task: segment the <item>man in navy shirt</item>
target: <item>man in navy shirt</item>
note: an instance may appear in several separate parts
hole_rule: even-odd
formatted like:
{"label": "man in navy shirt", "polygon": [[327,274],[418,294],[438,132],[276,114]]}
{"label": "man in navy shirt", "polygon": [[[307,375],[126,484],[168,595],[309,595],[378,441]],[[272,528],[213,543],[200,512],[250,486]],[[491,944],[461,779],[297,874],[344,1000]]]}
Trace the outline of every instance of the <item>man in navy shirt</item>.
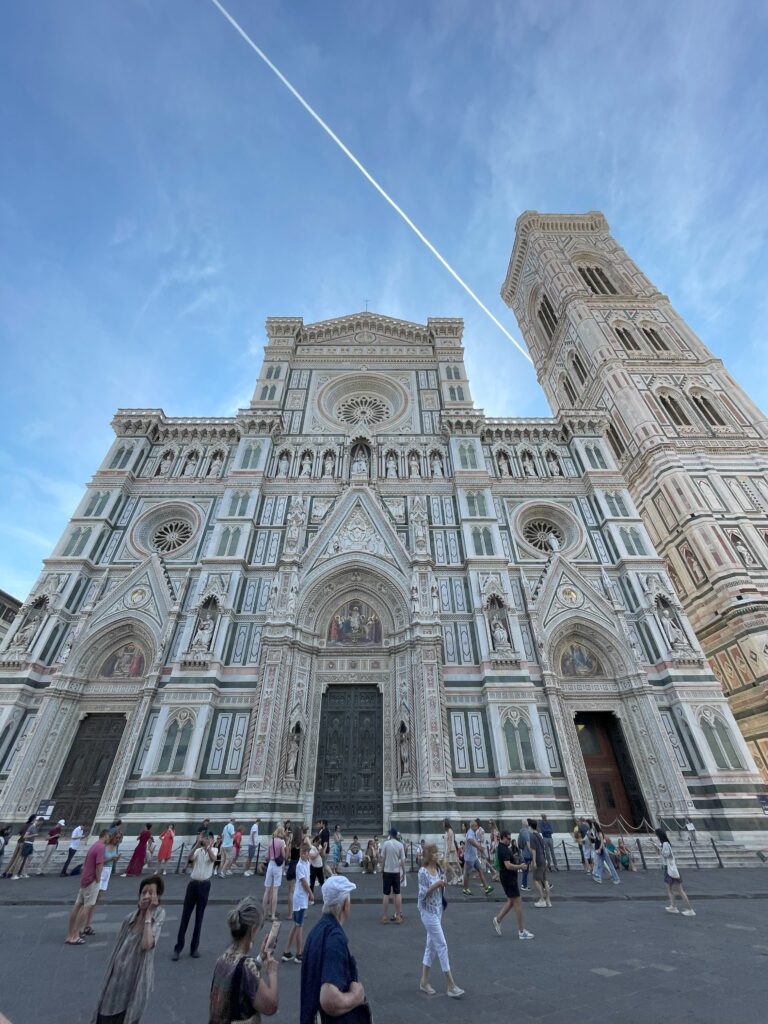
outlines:
{"label": "man in navy shirt", "polygon": [[358,979],[356,964],[349,951],[347,939],[342,926],[349,914],[351,905],[350,894],[357,887],[342,875],[333,875],[322,886],[323,914],[308,936],[304,946],[301,976],[301,997],[300,1024],[313,1024],[318,1010],[323,1024],[351,1011],[365,1002],[365,991]]}
{"label": "man in navy shirt", "polygon": [[553,837],[553,827],[548,821],[546,813],[540,816],[539,831],[544,841],[547,865],[548,869],[559,871],[555,853]]}

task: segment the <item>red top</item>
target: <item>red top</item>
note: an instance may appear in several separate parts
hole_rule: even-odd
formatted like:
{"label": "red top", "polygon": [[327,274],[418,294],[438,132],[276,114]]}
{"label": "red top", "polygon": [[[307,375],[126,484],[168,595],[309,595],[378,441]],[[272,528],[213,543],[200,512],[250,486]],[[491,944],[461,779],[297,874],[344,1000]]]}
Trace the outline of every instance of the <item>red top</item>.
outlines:
{"label": "red top", "polygon": [[49,830],[48,837],[48,845],[57,845],[59,838],[61,834],[62,830],[61,826],[55,825]]}
{"label": "red top", "polygon": [[82,871],[80,886],[84,888],[96,881],[98,867],[104,863],[105,857],[105,846],[103,842],[97,841],[91,846],[86,855]]}

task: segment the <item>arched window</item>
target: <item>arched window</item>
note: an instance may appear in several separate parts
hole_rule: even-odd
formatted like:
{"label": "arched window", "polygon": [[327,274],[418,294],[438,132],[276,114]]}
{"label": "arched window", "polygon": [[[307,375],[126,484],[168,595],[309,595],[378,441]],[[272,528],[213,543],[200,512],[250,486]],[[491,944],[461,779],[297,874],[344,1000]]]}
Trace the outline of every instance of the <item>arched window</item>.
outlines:
{"label": "arched window", "polygon": [[491,532],[487,527],[482,530],[482,536],[486,555],[494,555],[494,550]]}
{"label": "arched window", "polygon": [[276,386],[272,385],[269,389],[269,396],[268,396],[270,401],[274,399],[275,398],[276,390]]}
{"label": "arched window", "polygon": [[504,731],[510,767],[512,772],[529,771],[535,771],[536,767],[531,740],[530,729],[524,719],[520,717],[515,721],[509,718],[504,722]]}
{"label": "arched window", "polygon": [[243,469],[256,468],[260,460],[261,450],[261,446],[257,444],[249,444],[244,447],[241,465]]}
{"label": "arched window", "polygon": [[94,492],[91,496],[86,506],[84,513],[85,516],[90,516],[94,514],[101,495],[99,492]]}
{"label": "arched window", "polygon": [[620,342],[627,352],[641,351],[641,347],[632,333],[627,327],[616,327],[615,332]]}
{"label": "arched window", "polygon": [[710,398],[703,394],[693,392],[690,396],[695,406],[709,425],[714,426],[727,426],[726,422]]}
{"label": "arched window", "polygon": [[472,531],[472,535],[474,552],[476,556],[483,556],[482,537],[481,530],[475,526]]}
{"label": "arched window", "polygon": [[628,516],[628,511],[622,496],[618,493],[614,493],[606,492],[605,498],[612,516]]}
{"label": "arched window", "polygon": [[96,507],[94,514],[97,515],[101,515],[104,511],[106,507],[107,503],[109,499],[109,492],[103,492],[100,497],[99,501]]}
{"label": "arched window", "polygon": [[601,448],[596,445],[588,445],[585,450],[590,467],[595,469],[600,468],[607,468],[606,463]]}
{"label": "arched window", "polygon": [[640,532],[636,527],[630,528],[621,528],[620,532],[625,549],[629,555],[645,556],[647,552]]}
{"label": "arched window", "polygon": [[454,386],[450,386],[449,389],[449,400],[454,401],[456,401],[456,389]]}
{"label": "arched window", "polygon": [[574,352],[572,355],[572,365],[582,385],[587,381],[587,373],[582,361],[578,353]]}
{"label": "arched window", "polygon": [[569,406],[575,406],[577,403],[577,397],[575,389],[567,373],[563,378],[563,386]]}
{"label": "arched window", "polygon": [[743,770],[743,765],[728,729],[722,719],[716,716],[704,716],[701,721],[701,727],[718,769],[723,770]]}
{"label": "arched window", "polygon": [[446,369],[446,379],[450,380],[454,380],[454,371],[453,367],[449,365]]}
{"label": "arched window", "polygon": [[76,557],[82,554],[90,537],[91,532],[91,528],[82,527],[75,530],[70,537],[63,552],[63,557],[71,556]]}
{"label": "arched window", "polygon": [[281,369],[282,368],[278,365],[274,367],[273,379],[277,381],[280,377]]}
{"label": "arched window", "polygon": [[609,425],[606,430],[606,436],[616,457],[618,458],[623,455],[626,449],[623,441],[613,425]]}
{"label": "arched window", "polygon": [[558,318],[548,297],[544,294],[540,302],[537,315],[540,323],[548,340],[551,340],[558,325]]}
{"label": "arched window", "polygon": [[271,365],[267,370],[265,378],[267,380],[271,380],[273,375],[273,368]]}
{"label": "arched window", "polygon": [[453,379],[456,380],[461,380],[460,369],[458,366],[453,366]]}
{"label": "arched window", "polygon": [[577,267],[578,271],[582,279],[593,294],[604,295],[616,295],[617,291],[601,267],[597,266],[590,266],[586,267]]}
{"label": "arched window", "polygon": [[226,556],[230,540],[231,530],[229,527],[225,527],[222,531],[220,535],[217,551],[217,555],[222,557]]}
{"label": "arched window", "polygon": [[464,391],[462,386],[457,386],[456,390],[457,401],[464,401]]}
{"label": "arched window", "polygon": [[168,728],[157,768],[157,773],[164,773],[179,774],[183,772],[185,759],[192,735],[193,727],[192,720],[187,720],[181,727],[175,718]]}
{"label": "arched window", "polygon": [[261,393],[260,400],[264,401],[268,399],[269,390],[269,386],[264,386]]}
{"label": "arched window", "polygon": [[118,468],[123,457],[125,453],[125,447],[121,445],[117,450],[114,455],[110,463],[109,468]]}
{"label": "arched window", "polygon": [[230,499],[229,516],[243,516],[247,514],[248,497],[248,493],[237,492],[232,494]]}
{"label": "arched window", "polygon": [[690,421],[681,405],[679,401],[675,396],[668,394],[660,394],[659,399],[661,405],[674,425],[681,426],[691,426]]}
{"label": "arched window", "polygon": [[656,351],[669,351],[669,346],[666,341],[654,327],[643,326],[641,329],[644,336]]}
{"label": "arched window", "polygon": [[459,451],[460,467],[464,469],[470,468],[477,469],[477,460],[474,445],[463,443],[459,447]]}
{"label": "arched window", "polygon": [[487,509],[484,495],[481,493],[469,492],[467,495],[467,503],[469,515],[472,516],[483,517],[487,515]]}

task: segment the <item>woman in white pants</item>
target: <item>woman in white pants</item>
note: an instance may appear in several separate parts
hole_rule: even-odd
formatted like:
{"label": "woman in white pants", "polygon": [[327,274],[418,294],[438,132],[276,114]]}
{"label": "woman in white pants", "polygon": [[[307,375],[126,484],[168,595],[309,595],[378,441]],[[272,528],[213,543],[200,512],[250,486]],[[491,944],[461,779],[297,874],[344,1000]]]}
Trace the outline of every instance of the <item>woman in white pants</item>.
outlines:
{"label": "woman in white pants", "polygon": [[268,847],[264,896],[263,900],[264,916],[274,921],[277,913],[278,890],[282,881],[286,847],[283,828],[279,827],[274,833]]}
{"label": "woman in white pants", "polygon": [[427,934],[427,939],[424,953],[420,989],[428,995],[435,995],[435,990],[429,983],[429,973],[434,957],[438,958],[447,983],[447,995],[454,998],[462,996],[465,991],[457,986],[450,970],[447,945],[441,923],[443,908],[443,894],[446,882],[438,865],[438,852],[435,844],[427,844],[422,851],[422,865],[418,874],[418,909]]}

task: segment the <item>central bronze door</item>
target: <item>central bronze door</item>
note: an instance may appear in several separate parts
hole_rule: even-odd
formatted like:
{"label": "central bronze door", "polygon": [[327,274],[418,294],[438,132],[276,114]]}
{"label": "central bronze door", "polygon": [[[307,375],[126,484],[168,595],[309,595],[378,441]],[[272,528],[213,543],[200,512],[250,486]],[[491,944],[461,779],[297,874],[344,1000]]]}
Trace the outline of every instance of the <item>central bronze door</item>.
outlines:
{"label": "central bronze door", "polygon": [[72,828],[78,824],[86,828],[92,826],[126,723],[125,715],[120,714],[90,714],[81,722],[53,795],[54,809],[54,819],[64,818]]}
{"label": "central bronze door", "polygon": [[645,806],[637,779],[618,720],[609,712],[578,712],[574,718],[583,757],[594,799],[598,819],[605,827],[614,826],[620,817],[628,825],[639,827],[646,814]]}
{"label": "central bronze door", "polygon": [[377,687],[366,685],[331,685],[323,696],[322,704],[315,797],[314,820],[327,819],[331,831],[338,823],[350,838],[353,833],[362,836],[381,833],[383,812],[382,756],[382,699]]}

